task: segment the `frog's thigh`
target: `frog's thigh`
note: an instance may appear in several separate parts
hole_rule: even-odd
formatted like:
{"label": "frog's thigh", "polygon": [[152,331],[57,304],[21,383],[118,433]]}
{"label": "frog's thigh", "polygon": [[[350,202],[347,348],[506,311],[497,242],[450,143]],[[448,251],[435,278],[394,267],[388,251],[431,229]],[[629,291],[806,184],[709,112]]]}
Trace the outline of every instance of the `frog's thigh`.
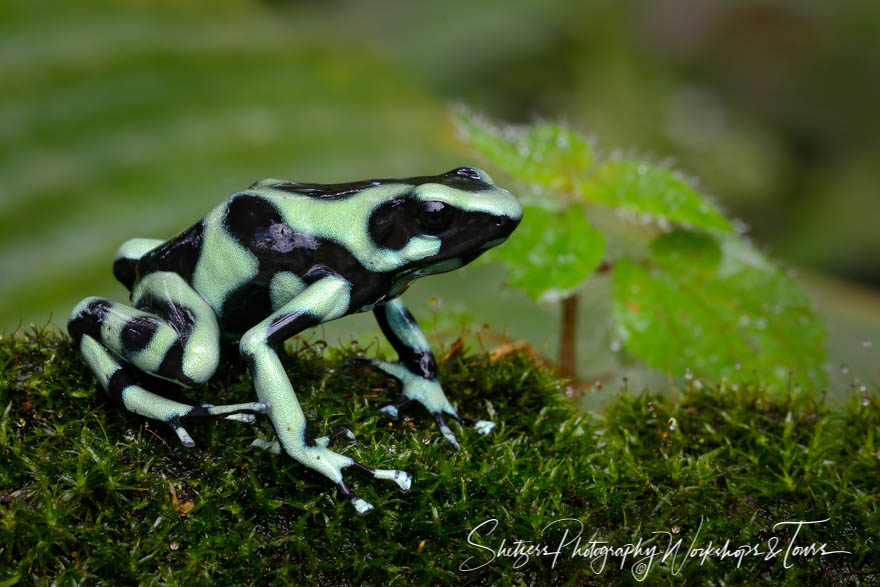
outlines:
{"label": "frog's thigh", "polygon": [[107,327],[109,347],[142,370],[184,385],[202,384],[215,373],[219,360],[220,329],[215,314],[206,301],[178,274],[167,272],[157,272],[145,276],[132,291],[132,299],[137,309],[125,309],[130,318]]}
{"label": "frog's thigh", "polygon": [[[266,405],[253,403],[217,406],[203,405],[192,406],[163,397],[147,390],[136,383],[132,367],[182,383],[199,382],[208,378],[216,366],[216,333],[214,347],[204,345],[210,351],[213,347],[214,356],[200,357],[202,364],[196,363],[196,368],[181,364],[176,357],[190,357],[199,355],[189,350],[194,341],[192,332],[201,332],[203,338],[206,327],[176,330],[162,316],[100,298],[87,298],[74,307],[68,327],[68,331],[80,347],[82,353],[102,385],[118,403],[130,411],[146,417],[168,422],[176,431],[185,445],[191,446],[194,442],[180,425],[181,419],[205,416],[220,416],[249,423],[253,422],[253,413],[265,413]],[[166,301],[164,307],[185,315],[196,315],[178,302],[171,304]],[[163,290],[163,294],[175,291],[170,287]],[[155,296],[160,307],[163,296]]]}

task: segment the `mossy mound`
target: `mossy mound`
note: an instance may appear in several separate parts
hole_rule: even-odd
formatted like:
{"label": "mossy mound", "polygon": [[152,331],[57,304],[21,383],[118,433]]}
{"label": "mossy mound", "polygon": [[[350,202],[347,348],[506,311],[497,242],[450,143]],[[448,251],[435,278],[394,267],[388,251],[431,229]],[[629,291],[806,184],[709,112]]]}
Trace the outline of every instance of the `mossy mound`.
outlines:
{"label": "mossy mound", "polygon": [[[449,353],[441,363],[445,388],[464,414],[493,418],[499,425],[489,438],[460,430],[461,452],[444,443],[432,421],[416,410],[392,425],[377,412],[395,393],[395,382],[371,371],[343,369],[344,360],[362,351],[301,344],[283,359],[316,435],[346,425],[358,436],[358,443],[341,450],[370,465],[407,470],[416,478],[411,492],[402,495],[393,484],[348,476],[354,489],[377,509],[361,518],[325,479],[290,461],[248,446],[255,436],[271,438],[267,421],[253,427],[223,420],[189,425],[198,447],[186,450],[162,424],[127,415],[112,407],[67,337],[49,329],[0,339],[0,585],[37,582],[252,583],[470,582],[495,583],[633,582],[640,557],[617,558],[583,557],[591,538],[619,547],[642,540],[643,549],[655,543],[661,551],[648,570],[648,582],[694,581],[733,584],[761,579],[794,583],[871,583],[880,580],[880,493],[880,406],[877,396],[854,391],[848,403],[831,406],[804,393],[769,399],[752,387],[734,391],[695,387],[676,394],[614,392],[602,414],[577,414],[564,399],[555,376],[526,356]],[[825,551],[846,550],[852,554],[788,556],[761,556],[688,558],[688,549],[755,544],[765,550],[776,535],[783,550],[792,542],[793,526],[773,527],[778,522],[828,520],[800,529],[795,545],[826,544]],[[212,383],[185,394],[192,401],[220,403],[254,397],[247,373],[233,351]],[[552,523],[567,517],[581,521],[584,529],[578,551],[571,542],[556,556],[515,556],[517,539],[556,550],[567,528],[571,540],[575,521]],[[670,538],[683,541],[676,559],[660,563]],[[508,556],[489,562],[504,538]]]}

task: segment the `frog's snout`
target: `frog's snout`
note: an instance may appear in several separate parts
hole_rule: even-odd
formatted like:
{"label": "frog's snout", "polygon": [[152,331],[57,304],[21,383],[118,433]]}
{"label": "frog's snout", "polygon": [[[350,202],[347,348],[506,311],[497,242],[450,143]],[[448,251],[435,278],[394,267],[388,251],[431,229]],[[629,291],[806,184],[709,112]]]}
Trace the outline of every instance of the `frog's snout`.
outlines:
{"label": "frog's snout", "polygon": [[513,216],[503,215],[497,216],[494,222],[496,232],[501,235],[506,236],[510,235],[520,223],[522,218],[521,207],[519,215]]}
{"label": "frog's snout", "polygon": [[513,195],[508,192],[504,191],[505,198],[504,199],[503,213],[498,216],[496,222],[496,228],[506,236],[510,234],[518,226],[521,221],[523,213],[523,209],[522,205]]}

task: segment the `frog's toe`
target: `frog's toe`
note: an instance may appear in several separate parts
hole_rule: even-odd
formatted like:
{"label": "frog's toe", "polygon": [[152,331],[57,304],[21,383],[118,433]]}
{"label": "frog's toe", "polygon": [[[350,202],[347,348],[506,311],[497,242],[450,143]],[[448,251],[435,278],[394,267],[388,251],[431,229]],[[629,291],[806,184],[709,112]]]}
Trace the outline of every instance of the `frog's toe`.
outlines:
{"label": "frog's toe", "polygon": [[238,414],[232,414],[224,417],[224,419],[232,421],[236,421],[251,425],[255,424],[257,418],[252,414],[248,414],[240,413]]}
{"label": "frog's toe", "polygon": [[195,442],[186,430],[180,423],[180,419],[177,417],[172,417],[167,422],[175,432],[183,445],[186,447],[191,448],[195,446]]}
{"label": "frog's toe", "polygon": [[208,403],[202,403],[194,406],[186,412],[179,415],[183,419],[190,419],[208,417],[222,417],[225,419],[239,421],[247,423],[255,423],[254,414],[266,414],[269,410],[269,404],[261,402],[248,402],[246,403],[223,405],[215,405]]}
{"label": "frog's toe", "polygon": [[348,428],[343,427],[339,427],[336,431],[329,435],[316,438],[315,440],[316,444],[320,445],[326,448],[337,438],[341,438],[351,444],[358,442],[355,436]]}
{"label": "frog's toe", "polygon": [[407,492],[411,488],[413,480],[412,476],[408,473],[404,471],[398,470],[374,469],[363,464],[357,461],[353,461],[351,466],[354,470],[358,471],[375,479],[382,479],[394,481],[403,492]]}
{"label": "frog's toe", "polygon": [[391,420],[395,420],[396,421],[399,417],[399,411],[397,406],[390,404],[381,408],[380,411],[384,416]]}
{"label": "frog's toe", "polygon": [[374,506],[360,498],[355,497],[350,500],[359,515],[364,515],[374,510]]}
{"label": "frog's toe", "polygon": [[495,426],[495,423],[491,421],[481,420],[477,420],[473,426],[478,433],[485,436],[491,433]]}
{"label": "frog's toe", "polygon": [[454,413],[451,416],[461,424],[473,427],[478,433],[485,436],[491,433],[495,426],[495,422],[484,420],[479,420]]}
{"label": "frog's toe", "polygon": [[337,487],[340,493],[352,504],[359,515],[364,515],[374,510],[374,506],[361,498],[355,495],[345,483],[344,481],[339,481]]}
{"label": "frog's toe", "polygon": [[447,426],[443,416],[439,411],[432,414],[441,432],[445,439],[457,449],[462,449],[451,429]]}
{"label": "frog's toe", "polygon": [[399,410],[408,404],[411,400],[405,396],[401,395],[393,402],[381,408],[380,411],[386,418],[396,421],[399,417]]}
{"label": "frog's toe", "polygon": [[397,470],[376,470],[376,478],[391,479],[396,482],[402,492],[408,492],[412,485],[413,478],[408,472]]}
{"label": "frog's toe", "polygon": [[280,443],[276,440],[272,441],[268,441],[258,438],[253,440],[250,446],[256,447],[267,451],[273,454],[277,455],[281,454],[282,450]]}

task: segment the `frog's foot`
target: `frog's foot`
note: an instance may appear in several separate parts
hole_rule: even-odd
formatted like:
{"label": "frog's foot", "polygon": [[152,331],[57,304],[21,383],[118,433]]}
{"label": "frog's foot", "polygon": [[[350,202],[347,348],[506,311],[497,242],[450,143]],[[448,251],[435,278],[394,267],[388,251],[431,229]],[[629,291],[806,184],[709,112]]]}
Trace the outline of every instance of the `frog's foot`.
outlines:
{"label": "frog's foot", "polygon": [[382,407],[380,411],[384,416],[392,420],[397,420],[402,409],[412,402],[419,403],[427,409],[438,426],[442,435],[450,444],[459,449],[460,447],[455,435],[446,423],[446,418],[451,417],[463,426],[471,426],[482,435],[488,435],[495,425],[492,421],[479,420],[459,414],[446,397],[438,381],[434,378],[426,378],[413,373],[400,363],[391,363],[370,359],[359,359],[353,362],[372,366],[379,369],[400,381],[403,387],[402,393],[395,401]]}
{"label": "frog's foot", "polygon": [[[459,414],[456,410],[443,412],[432,412],[432,416],[440,429],[445,439],[458,448],[460,448],[454,435],[448,427],[445,420],[444,414],[454,419],[462,426],[466,426],[473,427],[480,435],[487,435],[495,428],[495,423],[491,421],[475,419]],[[380,408],[380,412],[387,418],[394,421],[398,420],[400,411],[414,401],[401,394],[394,402]]]}
{"label": "frog's foot", "polygon": [[[400,410],[416,400],[411,399],[402,394],[400,397],[393,402],[381,408],[380,411],[384,416],[391,420],[398,420]],[[446,423],[444,416],[444,412],[436,411],[431,413],[431,415],[438,426],[444,438],[457,449],[461,450],[461,447],[452,431]],[[446,414],[461,422],[458,415],[453,412],[446,412]]]}
{"label": "frog's foot", "polygon": [[227,420],[242,422],[248,424],[254,424],[256,420],[255,414],[266,414],[269,410],[268,404],[260,402],[251,402],[247,403],[224,405],[217,406],[205,403],[194,406],[193,410],[189,413],[183,416],[182,419],[188,418],[207,417],[221,417]]}
{"label": "frog's foot", "polygon": [[152,401],[161,400],[165,403],[165,413],[159,418],[171,426],[185,447],[195,447],[195,442],[180,422],[189,419],[208,417],[221,417],[228,420],[237,421],[249,424],[255,424],[255,414],[266,414],[270,408],[266,403],[256,402],[224,405],[200,404],[193,406],[171,401],[141,388],[137,390],[126,390],[130,395],[135,394],[139,400],[147,399]]}
{"label": "frog's foot", "polygon": [[342,470],[349,467],[353,470],[375,479],[382,479],[394,481],[402,491],[407,492],[412,486],[412,476],[404,471],[371,468],[349,457],[344,456],[328,449],[326,445],[335,438],[341,437],[347,440],[354,438],[350,431],[343,427],[332,434],[318,438],[312,446],[304,445],[286,450],[278,440],[270,441],[255,439],[251,445],[268,451],[277,455],[284,451],[296,460],[336,481],[337,487],[341,494],[352,503],[358,514],[363,515],[374,509],[374,506],[355,495],[345,482],[342,475]]}
{"label": "frog's foot", "polygon": [[[327,445],[336,438],[343,438],[353,443],[354,436],[347,428],[339,428],[333,434],[317,438],[313,446],[302,446],[292,451],[285,451],[297,460],[335,480],[338,489],[342,495],[352,503],[358,514],[363,515],[374,509],[372,505],[355,495],[342,478],[342,469],[349,467],[355,471],[375,479],[393,480],[403,492],[409,491],[412,484],[411,474],[398,470],[374,469],[348,457],[343,456],[327,449]],[[278,440],[269,441],[256,438],[250,445],[278,455],[285,450]]]}

